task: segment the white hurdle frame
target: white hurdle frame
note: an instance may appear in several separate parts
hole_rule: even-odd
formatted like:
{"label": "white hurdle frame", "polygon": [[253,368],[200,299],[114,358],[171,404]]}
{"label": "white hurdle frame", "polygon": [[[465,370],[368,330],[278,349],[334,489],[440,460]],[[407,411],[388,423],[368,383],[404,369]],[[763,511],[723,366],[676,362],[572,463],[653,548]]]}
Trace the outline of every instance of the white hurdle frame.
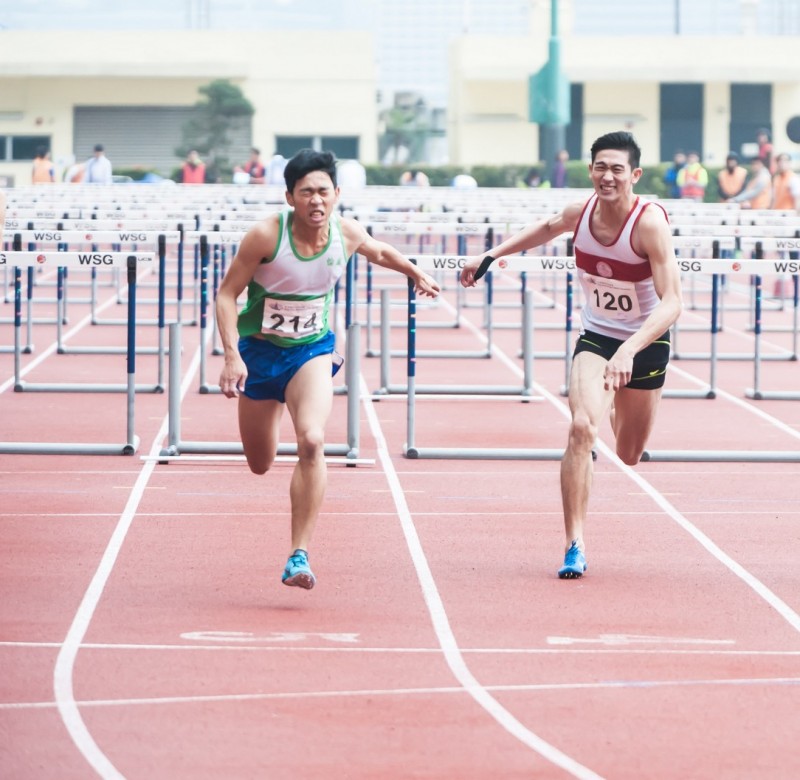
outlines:
{"label": "white hurdle frame", "polygon": [[[0,453],[21,454],[132,455],[138,450],[139,439],[134,430],[136,338],[136,289],[138,268],[140,263],[153,263],[154,253],[103,253],[107,265],[125,268],[127,272],[128,302],[127,333],[127,434],[124,444],[86,443],[0,442]],[[53,266],[87,269],[85,253],[69,252],[34,252],[12,251],[0,253],[0,266],[14,267],[15,312],[15,391],[19,391],[23,383],[20,378],[21,330],[22,317],[21,304],[21,268],[36,267],[47,263]],[[72,385],[63,385],[62,389],[68,392],[72,390]]]}

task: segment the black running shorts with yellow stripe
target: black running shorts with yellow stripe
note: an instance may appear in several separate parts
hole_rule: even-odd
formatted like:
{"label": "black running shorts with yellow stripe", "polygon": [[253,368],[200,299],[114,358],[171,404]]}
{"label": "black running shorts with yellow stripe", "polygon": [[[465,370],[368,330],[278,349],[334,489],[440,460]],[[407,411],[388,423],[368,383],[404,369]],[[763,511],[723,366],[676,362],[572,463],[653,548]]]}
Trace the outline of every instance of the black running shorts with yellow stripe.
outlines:
{"label": "black running shorts with yellow stripe", "polygon": [[[663,386],[670,354],[670,335],[668,330],[634,357],[631,381],[625,386],[634,389],[656,389]],[[608,360],[612,357],[623,342],[621,340],[598,334],[591,331],[586,331],[579,336],[574,350],[573,357],[581,352],[591,352]]]}

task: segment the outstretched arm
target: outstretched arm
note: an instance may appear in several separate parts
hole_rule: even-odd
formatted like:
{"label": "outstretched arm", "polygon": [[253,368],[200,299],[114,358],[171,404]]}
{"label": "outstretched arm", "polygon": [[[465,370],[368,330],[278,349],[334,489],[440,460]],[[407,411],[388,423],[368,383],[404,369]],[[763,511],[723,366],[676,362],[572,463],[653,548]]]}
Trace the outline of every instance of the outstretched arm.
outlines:
{"label": "outstretched arm", "polygon": [[370,262],[381,267],[400,272],[413,281],[416,293],[434,298],[440,293],[440,287],[436,280],[418,267],[388,243],[377,240],[370,236],[362,225],[351,219],[342,219],[342,228],[347,246],[348,254],[358,253],[362,255]]}
{"label": "outstretched arm", "polygon": [[565,232],[572,231],[576,228],[584,203],[576,203],[568,206],[562,211],[555,215],[527,226],[495,247],[480,255],[473,258],[465,264],[460,276],[461,284],[465,287],[471,287],[476,285],[475,273],[487,254],[496,259],[521,252],[544,244]]}

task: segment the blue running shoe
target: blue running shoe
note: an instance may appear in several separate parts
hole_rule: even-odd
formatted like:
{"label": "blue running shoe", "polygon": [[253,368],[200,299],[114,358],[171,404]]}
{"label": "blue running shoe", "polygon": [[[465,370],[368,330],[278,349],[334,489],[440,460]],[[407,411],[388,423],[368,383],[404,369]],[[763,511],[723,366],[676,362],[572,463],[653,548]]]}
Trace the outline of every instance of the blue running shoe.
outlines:
{"label": "blue running shoe", "polygon": [[584,554],[574,540],[565,555],[564,566],[558,570],[558,577],[563,579],[576,578],[582,577],[587,568],[586,558]]}
{"label": "blue running shoe", "polygon": [[315,577],[308,564],[308,555],[306,551],[301,549],[296,549],[289,558],[282,576],[282,582],[288,586],[297,586],[309,590],[313,588],[315,584]]}

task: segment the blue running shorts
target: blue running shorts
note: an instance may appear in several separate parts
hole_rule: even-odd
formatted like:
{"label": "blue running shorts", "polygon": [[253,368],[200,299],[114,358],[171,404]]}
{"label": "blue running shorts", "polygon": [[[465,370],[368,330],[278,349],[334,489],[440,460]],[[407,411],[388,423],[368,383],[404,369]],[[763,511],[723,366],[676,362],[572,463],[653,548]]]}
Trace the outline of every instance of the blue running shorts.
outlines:
{"label": "blue running shorts", "polygon": [[[635,355],[633,363],[632,378],[626,387],[636,389],[656,389],[663,386],[670,355],[670,334],[669,330],[644,349]],[[585,351],[591,352],[609,360],[620,346],[622,341],[590,331],[585,331],[578,337],[573,356]]]}
{"label": "blue running shorts", "polygon": [[[324,337],[312,343],[286,347],[279,347],[266,340],[252,336],[241,338],[238,345],[241,356],[248,370],[244,391],[245,396],[254,400],[276,400],[285,404],[285,393],[287,385],[303,364],[320,355],[334,353],[335,341],[335,334],[330,330]],[[335,359],[339,356],[334,354],[333,375],[342,364]]]}

